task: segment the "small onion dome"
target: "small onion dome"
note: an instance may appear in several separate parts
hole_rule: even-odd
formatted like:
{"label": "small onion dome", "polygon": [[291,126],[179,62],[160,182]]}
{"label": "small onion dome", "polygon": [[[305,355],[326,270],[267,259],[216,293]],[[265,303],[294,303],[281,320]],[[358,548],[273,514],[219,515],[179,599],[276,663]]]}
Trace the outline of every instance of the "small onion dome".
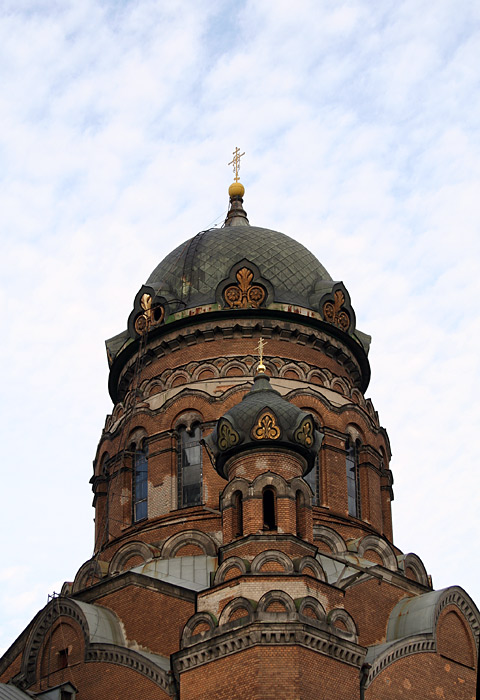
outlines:
{"label": "small onion dome", "polygon": [[261,372],[255,377],[253,386],[240,403],[236,405],[219,419],[213,432],[205,439],[205,443],[213,459],[216,470],[224,478],[228,478],[224,470],[226,462],[234,455],[253,449],[257,450],[263,447],[289,449],[301,455],[306,461],[304,476],[313,468],[324,435],[317,429],[313,415],[303,411],[283,398],[280,393],[271,387],[269,377]]}

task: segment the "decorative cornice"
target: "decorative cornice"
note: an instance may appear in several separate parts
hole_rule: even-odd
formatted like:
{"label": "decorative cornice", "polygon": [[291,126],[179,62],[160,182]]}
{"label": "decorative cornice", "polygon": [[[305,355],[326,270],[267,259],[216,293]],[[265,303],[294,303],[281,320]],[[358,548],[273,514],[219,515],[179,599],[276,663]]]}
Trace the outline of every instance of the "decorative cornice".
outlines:
{"label": "decorative cornice", "polygon": [[146,677],[164,690],[171,698],[177,698],[175,683],[171,673],[162,669],[151,660],[144,655],[131,649],[116,645],[102,644],[93,644],[86,650],[85,659],[86,662],[97,662],[112,663],[129,668]]}
{"label": "decorative cornice", "polygon": [[[370,368],[365,351],[357,341],[330,324],[310,316],[300,316],[296,313],[274,309],[241,309],[241,317],[230,315],[240,312],[228,311],[229,317],[225,317],[225,312],[219,311],[208,314],[208,327],[201,327],[206,325],[207,319],[195,316],[161,324],[151,330],[148,337],[149,349],[145,355],[145,362],[149,363],[156,357],[161,357],[183,347],[195,345],[199,342],[215,341],[219,336],[229,337],[251,337],[259,322],[261,322],[263,336],[273,338],[276,334],[280,338],[304,345],[309,345],[331,357],[348,370],[357,386],[364,392],[368,385],[370,377]],[[122,397],[127,389],[138,347],[138,338],[125,347],[113,361],[109,378],[109,389],[114,404]],[[292,323],[292,314],[295,319]]]}
{"label": "decorative cornice", "polygon": [[142,587],[152,588],[167,595],[193,603],[195,603],[196,597],[195,592],[167,582],[137,573],[128,570],[127,572],[112,576],[74,594],[73,598],[86,602],[93,602],[102,597],[122,589],[131,585]]}
{"label": "decorative cornice", "polygon": [[[400,659],[413,654],[420,653],[435,653],[436,649],[436,643],[433,634],[421,634],[414,636],[405,638],[393,643],[375,658],[371,662],[371,668],[367,673],[365,684],[366,689],[372,682],[387,666]],[[374,653],[374,646],[370,649]]]}
{"label": "decorative cornice", "polygon": [[344,640],[329,632],[305,623],[288,621],[281,622],[271,621],[257,621],[225,632],[220,629],[209,638],[180,651],[172,655],[172,668],[177,676],[183,672],[255,646],[300,646],[315,650],[321,654],[355,667],[360,668],[365,657],[366,649],[352,642]]}

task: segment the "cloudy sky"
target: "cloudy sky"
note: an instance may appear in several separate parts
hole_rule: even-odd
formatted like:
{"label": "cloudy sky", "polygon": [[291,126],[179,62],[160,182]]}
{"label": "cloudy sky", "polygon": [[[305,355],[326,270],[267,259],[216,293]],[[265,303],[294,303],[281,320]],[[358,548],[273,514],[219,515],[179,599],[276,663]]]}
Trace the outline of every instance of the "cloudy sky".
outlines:
{"label": "cloudy sky", "polygon": [[1,381],[2,479],[0,595],[0,650],[6,649],[40,607],[92,555],[93,539],[90,479],[94,454],[106,414],[110,412],[104,340],[123,330],[136,292],[160,259],[177,244],[224,218],[232,174],[227,164],[236,145],[246,151],[241,173],[246,189],[245,204],[251,223],[284,231],[310,247],[335,279],[344,281],[350,292],[360,329],[372,335],[370,396],[391,439],[395,482],[394,523],[396,545],[421,556],[437,588],[459,583],[480,603],[480,566],[475,544],[480,528],[479,425],[480,261],[480,4],[475,0],[304,0],[198,1],[188,0],[4,0],[0,5],[0,89]]}

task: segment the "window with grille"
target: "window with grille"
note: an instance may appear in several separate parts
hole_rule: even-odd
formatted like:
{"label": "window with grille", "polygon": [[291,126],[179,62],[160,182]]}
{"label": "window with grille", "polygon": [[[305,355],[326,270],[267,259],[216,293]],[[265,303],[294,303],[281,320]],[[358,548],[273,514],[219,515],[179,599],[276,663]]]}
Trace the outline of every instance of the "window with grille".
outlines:
{"label": "window with grille", "polygon": [[200,442],[202,435],[202,430],[200,424],[194,424],[189,432],[185,426],[181,426],[179,430],[178,449],[178,499],[179,507],[185,507],[202,504],[202,448]]}
{"label": "window with grille", "polygon": [[148,514],[148,448],[145,444],[142,448],[135,449],[133,457],[133,521],[137,522],[147,518]]}

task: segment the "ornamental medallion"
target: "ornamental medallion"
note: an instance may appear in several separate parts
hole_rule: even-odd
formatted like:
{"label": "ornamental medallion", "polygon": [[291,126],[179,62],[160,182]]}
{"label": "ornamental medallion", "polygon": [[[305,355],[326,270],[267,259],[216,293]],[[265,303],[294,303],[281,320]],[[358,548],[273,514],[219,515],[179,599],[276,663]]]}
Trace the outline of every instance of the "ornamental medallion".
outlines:
{"label": "ornamental medallion", "polygon": [[257,308],[262,304],[266,297],[266,290],[260,285],[256,284],[252,284],[254,273],[246,267],[242,267],[236,274],[237,284],[233,284],[226,287],[223,293],[226,304],[232,308]]}
{"label": "ornamental medallion", "polygon": [[296,442],[308,448],[312,447],[314,440],[314,427],[311,418],[307,417],[302,421],[300,425],[294,433],[294,438]]}
{"label": "ornamental medallion", "polygon": [[240,439],[239,435],[233,428],[230,423],[226,419],[222,418],[219,422],[217,430],[217,442],[218,446],[221,451],[225,451],[233,447],[239,443]]}
{"label": "ornamental medallion", "polygon": [[259,416],[256,423],[251,432],[252,438],[258,440],[275,440],[279,438],[281,433],[280,428],[278,425],[275,415],[269,410],[264,410]]}
{"label": "ornamental medallion", "polygon": [[323,307],[323,313],[325,321],[339,327],[342,331],[347,332],[350,325],[350,319],[348,314],[342,308],[345,302],[345,296],[343,292],[337,289],[334,294],[334,301],[327,301]]}

